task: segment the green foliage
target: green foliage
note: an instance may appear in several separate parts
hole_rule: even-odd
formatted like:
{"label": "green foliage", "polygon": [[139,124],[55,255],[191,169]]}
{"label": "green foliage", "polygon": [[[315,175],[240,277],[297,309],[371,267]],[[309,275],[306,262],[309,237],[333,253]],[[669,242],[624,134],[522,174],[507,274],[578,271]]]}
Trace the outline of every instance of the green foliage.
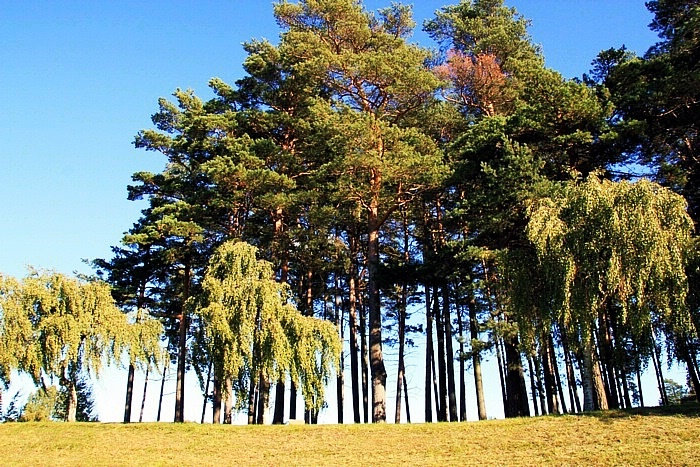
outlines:
{"label": "green foliage", "polygon": [[549,293],[549,313],[586,330],[602,308],[611,302],[620,305],[621,322],[632,324],[636,335],[641,335],[653,316],[680,329],[688,329],[690,323],[685,301],[687,286],[685,268],[691,245],[692,220],[688,216],[683,198],[653,183],[643,180],[636,183],[604,181],[592,175],[586,182],[569,184],[555,197],[538,200],[531,207],[527,235],[536,248]]}
{"label": "green foliage", "polygon": [[[689,392],[687,387],[676,382],[670,379],[664,379],[664,385],[665,391],[667,395],[669,404],[680,404],[683,397],[689,394]],[[659,405],[664,405],[661,401]]]}
{"label": "green foliage", "polygon": [[308,408],[319,409],[323,401],[324,386],[333,369],[338,369],[341,346],[334,327],[331,323],[303,316],[287,302],[289,293],[286,285],[275,282],[271,263],[256,258],[257,248],[244,242],[229,241],[221,245],[212,256],[202,283],[202,294],[196,302],[192,301],[196,314],[201,316],[211,355],[215,361],[214,370],[219,382],[231,377],[237,390],[237,400],[240,407],[247,402],[246,392],[250,386],[250,382],[262,377],[269,381],[283,379],[289,374],[295,382],[301,386]]}
{"label": "green foliage", "polygon": [[[57,409],[60,409],[60,393],[55,386],[50,386],[45,389],[38,389],[30,395],[24,407],[21,411],[18,421],[25,422],[39,422],[65,418],[56,413]],[[63,412],[65,412],[65,405],[63,405]]]}

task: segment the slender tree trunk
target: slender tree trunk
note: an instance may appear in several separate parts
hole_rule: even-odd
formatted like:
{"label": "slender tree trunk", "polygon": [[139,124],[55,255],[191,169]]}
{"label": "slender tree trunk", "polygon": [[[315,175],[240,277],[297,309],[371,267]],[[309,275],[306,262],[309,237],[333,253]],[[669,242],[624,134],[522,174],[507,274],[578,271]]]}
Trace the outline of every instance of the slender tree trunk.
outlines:
{"label": "slender tree trunk", "polygon": [[680,351],[681,357],[684,361],[686,363],[688,375],[696,396],[696,400],[700,403],[700,378],[693,358],[690,352],[687,338],[681,335],[678,339],[679,341],[677,346]]}
{"label": "slender tree trunk", "polygon": [[187,352],[187,319],[185,307],[185,303],[189,296],[191,268],[190,268],[189,260],[185,262],[184,271],[184,285],[181,308],[179,318],[178,341],[178,362],[176,384],[175,422],[184,422],[185,379],[186,362]]}
{"label": "slender tree trunk", "polygon": [[213,383],[213,390],[212,413],[212,424],[221,424],[221,410],[222,400],[221,381],[217,377],[215,372]]}
{"label": "slender tree trunk", "polygon": [[[341,349],[340,364],[336,380],[337,415],[338,424],[343,424],[344,412],[344,372],[345,368],[344,353]],[[344,343],[344,322],[342,300],[340,296],[340,281],[336,272],[335,277],[335,310],[336,324],[338,331],[340,341]]]}
{"label": "slender tree trunk", "polygon": [[466,389],[465,374],[464,351],[464,338],[465,340],[463,325],[463,313],[462,308],[457,305],[459,343],[459,404],[460,408],[459,419],[461,421],[467,421],[466,402]]}
{"label": "slender tree trunk", "polygon": [[643,408],[645,407],[642,389],[641,380],[641,368],[639,352],[635,344],[635,349],[636,357],[635,366],[637,382],[637,389],[639,400],[639,406]]}
{"label": "slender tree trunk", "polygon": [[212,368],[212,362],[210,361],[208,368],[208,372],[205,387],[204,394],[203,409],[202,407],[201,422],[199,423],[203,424],[204,422],[206,410],[209,400],[209,387],[211,378]]}
{"label": "slender tree trunk", "polygon": [[601,410],[607,410],[608,408],[606,396],[598,363],[594,343],[593,334],[595,327],[593,327],[589,335],[585,337],[583,355],[584,365],[582,369],[582,377],[584,397],[584,411]]}
{"label": "slender tree trunk", "polygon": [[548,415],[547,408],[546,397],[544,387],[540,357],[537,354],[532,357],[535,370],[535,374],[541,413],[543,415]]}
{"label": "slender tree trunk", "polygon": [[161,418],[161,412],[164,392],[164,388],[169,365],[171,359],[167,359],[164,366],[161,383],[159,398],[157,417],[157,422],[159,422]]}
{"label": "slender tree trunk", "polygon": [[535,380],[534,370],[533,367],[532,358],[529,354],[527,357],[528,367],[530,377],[531,391],[531,396],[533,404],[533,408],[535,416],[539,416],[539,412],[537,398],[537,390]]}
{"label": "slender tree trunk", "polygon": [[405,376],[403,379],[404,390],[404,394],[406,411],[406,417],[407,423],[411,423],[410,411],[409,400],[407,382]]}
{"label": "slender tree trunk", "polygon": [[622,383],[623,394],[626,407],[627,409],[632,408],[632,404],[630,394],[629,387],[627,379],[627,375],[623,373],[620,378],[620,379]]}
{"label": "slender tree trunk", "polygon": [[579,413],[581,412],[581,407],[578,395],[577,387],[571,354],[568,343],[568,339],[564,330],[560,327],[560,332],[565,362],[566,371],[569,390],[570,402],[572,408],[572,412]]}
{"label": "slender tree trunk", "polygon": [[424,289],[426,300],[426,348],[425,371],[425,379],[424,396],[425,400],[424,404],[425,414],[425,422],[428,423],[433,422],[431,389],[433,378],[433,373],[432,369],[434,360],[433,355],[433,345],[432,332],[433,320],[431,310],[432,303],[431,301],[430,288],[427,284],[424,285]]}
{"label": "slender tree trunk", "polygon": [[[404,354],[406,317],[408,296],[408,285],[404,277],[401,284],[401,291],[400,304],[398,312],[399,357],[398,365],[396,393],[395,414],[395,423],[398,424],[401,420],[401,405],[402,391],[405,381]],[[403,232],[403,263],[405,268],[408,264],[410,259],[409,250],[409,245],[408,222],[406,211],[402,208]]]}
{"label": "slender tree trunk", "polygon": [[443,323],[445,332],[446,354],[447,372],[448,394],[449,413],[450,421],[458,421],[456,394],[454,371],[454,354],[452,338],[452,330],[449,295],[449,288],[447,284],[443,284]]}
{"label": "slender tree trunk", "polygon": [[257,420],[256,412],[257,404],[256,405],[257,399],[258,385],[255,378],[251,377],[248,398],[248,425],[256,424]]}
{"label": "slender tree trunk", "polygon": [[549,344],[550,352],[552,363],[552,368],[554,373],[556,386],[558,391],[561,413],[567,414],[568,412],[563,391],[562,383],[555,350],[553,339],[550,333],[549,338]]}
{"label": "slender tree trunk", "polygon": [[284,402],[285,392],[285,383],[283,379],[279,379],[275,386],[275,406],[272,424],[284,424],[284,410],[285,406]]}
{"label": "slender tree trunk", "polygon": [[223,424],[232,424],[233,398],[233,382],[231,377],[227,377],[224,382],[225,386],[224,414]]}
{"label": "slender tree trunk", "polygon": [[134,363],[130,363],[128,369],[128,376],[127,381],[126,396],[124,416],[124,423],[130,423],[131,419],[133,391],[135,368],[133,364]]}
{"label": "slender tree trunk", "polygon": [[354,423],[361,423],[358,371],[359,372],[357,333],[357,267],[355,262],[357,255],[357,242],[354,236],[350,235],[351,269],[348,276],[349,298],[349,315],[350,321],[349,325],[350,329],[350,360]]}
{"label": "slender tree trunk", "polygon": [[506,386],[506,382],[504,364],[501,348],[501,339],[499,336],[495,336],[496,342],[496,348],[499,376],[501,387],[502,398],[504,409],[504,413],[506,417],[510,417],[509,411],[508,398],[508,394]]}
{"label": "slender tree trunk", "polygon": [[297,390],[295,382],[291,380],[290,387],[290,394],[289,413],[290,411],[289,420],[297,420]]}
{"label": "slender tree trunk", "polygon": [[260,377],[258,402],[257,417],[257,424],[262,425],[267,424],[267,416],[269,409],[270,382],[265,376],[261,374]]}
{"label": "slender tree trunk", "polygon": [[603,311],[599,317],[599,346],[602,366],[605,372],[605,377],[607,382],[606,387],[606,394],[608,398],[609,407],[613,409],[620,409],[620,400],[618,396],[617,383],[613,354],[613,344],[608,323],[607,314]]}
{"label": "slender tree trunk", "polygon": [[360,306],[360,317],[361,339],[361,360],[362,382],[363,404],[363,419],[364,423],[369,423],[369,418],[368,406],[369,404],[369,393],[368,389],[369,377],[369,365],[367,341],[366,310],[363,305],[361,293],[358,295]]}
{"label": "slender tree trunk", "polygon": [[[470,333],[472,344],[472,361],[474,377],[478,416],[479,420],[485,420],[487,417],[481,369],[481,364],[480,349],[475,350],[474,343],[479,342],[479,326],[476,307],[473,297],[471,297],[469,304]],[[502,375],[499,368],[499,375]],[[501,383],[503,382],[501,377]]]}
{"label": "slender tree trunk", "polygon": [[547,336],[542,336],[540,344],[540,351],[543,364],[546,395],[548,412],[551,414],[555,414],[559,413],[559,407],[556,389],[556,381],[553,372],[551,355]]}
{"label": "slender tree trunk", "polygon": [[445,331],[443,323],[442,315],[439,308],[438,289],[437,284],[433,288],[433,314],[435,318],[437,339],[437,357],[438,371],[439,395],[437,407],[438,417],[438,422],[448,421],[447,416],[448,399],[447,392],[447,383],[446,378],[447,374],[445,358]]}
{"label": "slender tree trunk", "polygon": [[143,420],[144,411],[145,405],[147,392],[148,382],[150,370],[150,366],[147,366],[146,371],[144,382],[144,386],[141,405],[139,418],[139,422],[140,424]]}
{"label": "slender tree trunk", "polygon": [[661,362],[661,358],[660,351],[658,347],[656,342],[656,338],[654,330],[652,325],[651,330],[651,342],[653,347],[652,358],[655,370],[660,397],[662,405],[668,405],[668,399],[665,388],[663,373]]}

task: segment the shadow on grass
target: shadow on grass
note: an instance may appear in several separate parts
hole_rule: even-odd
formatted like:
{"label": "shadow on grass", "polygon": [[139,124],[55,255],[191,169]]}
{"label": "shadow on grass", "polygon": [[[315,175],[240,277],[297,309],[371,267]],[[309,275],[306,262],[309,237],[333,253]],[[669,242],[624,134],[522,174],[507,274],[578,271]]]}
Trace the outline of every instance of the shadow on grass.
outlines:
{"label": "shadow on grass", "polygon": [[620,409],[592,412],[581,414],[583,416],[594,417],[603,421],[624,418],[628,418],[634,416],[671,416],[694,417],[700,417],[700,403],[696,402],[689,402],[687,403],[664,406],[626,409]]}

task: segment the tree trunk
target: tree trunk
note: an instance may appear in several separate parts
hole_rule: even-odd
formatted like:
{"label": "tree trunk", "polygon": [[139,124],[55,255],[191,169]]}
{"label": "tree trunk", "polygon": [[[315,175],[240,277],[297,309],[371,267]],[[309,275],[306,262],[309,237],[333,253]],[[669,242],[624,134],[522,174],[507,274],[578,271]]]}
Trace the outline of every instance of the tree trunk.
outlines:
{"label": "tree trunk", "polygon": [[637,388],[639,400],[639,406],[643,408],[645,407],[643,396],[641,381],[641,368],[639,352],[635,344],[636,358],[635,366],[637,382]]}
{"label": "tree trunk", "polygon": [[131,421],[132,405],[133,391],[135,368],[133,363],[129,363],[127,383],[126,394],[125,408],[124,415],[124,423],[130,423]]}
{"label": "tree trunk", "polygon": [[221,382],[216,376],[216,370],[213,383],[213,390],[212,413],[212,424],[221,424],[221,411],[222,399]]}
{"label": "tree trunk", "polygon": [[438,422],[442,422],[447,421],[447,405],[448,401],[447,390],[445,352],[445,333],[442,316],[439,306],[438,291],[436,284],[433,288],[433,315],[436,323],[437,345],[437,355],[439,394],[436,404],[438,416]]}
{"label": "tree trunk", "polygon": [[552,336],[549,334],[549,343],[550,352],[552,363],[552,367],[555,378],[556,385],[559,396],[560,407],[563,414],[567,414],[568,412],[565,400],[560,374],[558,366],[554,343]]}
{"label": "tree trunk", "polygon": [[185,302],[189,297],[190,277],[191,271],[189,262],[187,260],[184,267],[184,284],[181,308],[179,318],[178,341],[178,362],[176,384],[176,392],[175,413],[174,422],[184,422],[185,379],[187,348],[187,319],[185,307]]}
{"label": "tree trunk", "polygon": [[506,363],[507,372],[506,376],[508,392],[507,397],[509,412],[511,417],[530,416],[527,392],[521,358],[518,348],[518,338],[514,336],[504,340]]}
{"label": "tree trunk", "polygon": [[504,364],[503,357],[501,349],[501,339],[499,336],[495,336],[495,340],[498,366],[500,383],[501,383],[501,388],[502,398],[504,410],[504,414],[506,417],[510,417],[509,411],[508,398],[508,394],[506,386],[506,381]]}
{"label": "tree trunk", "polygon": [[251,377],[248,398],[248,425],[256,424],[257,420],[256,413],[257,403],[256,405],[257,399],[258,385],[255,378]]}
{"label": "tree trunk", "polygon": [[166,379],[166,375],[169,367],[170,359],[167,359],[164,366],[161,383],[159,398],[157,417],[157,421],[159,422],[161,418],[161,414],[162,404],[164,392],[164,387]]}
{"label": "tree trunk", "polygon": [[603,410],[608,410],[607,400],[605,392],[595,350],[593,335],[592,329],[590,334],[585,337],[583,356],[584,365],[582,369],[582,377],[584,397],[584,411]]}
{"label": "tree trunk", "polygon": [[542,374],[541,361],[538,355],[534,355],[532,356],[535,371],[535,375],[537,387],[540,406],[540,410],[542,415],[548,415],[547,408],[546,398]]}
{"label": "tree trunk", "polygon": [[357,254],[357,241],[352,235],[350,239],[351,263],[351,269],[348,276],[349,298],[349,315],[350,321],[349,325],[350,329],[350,355],[351,379],[353,406],[353,415],[355,423],[361,423],[358,371],[359,371],[357,333],[357,268],[355,262]]}
{"label": "tree trunk", "polygon": [[232,424],[233,398],[233,382],[231,377],[227,377],[225,380],[225,390],[224,411],[224,415],[223,424]]}
{"label": "tree trunk", "polygon": [[[344,380],[345,360],[344,353],[341,349],[340,360],[340,365],[336,380],[337,415],[338,424],[343,424],[344,414]],[[344,308],[342,305],[342,300],[340,294],[340,281],[337,273],[335,273],[335,290],[334,309],[340,342],[344,344]]]}
{"label": "tree trunk", "polygon": [[465,374],[464,351],[464,338],[465,340],[463,325],[463,313],[462,308],[458,306],[458,322],[459,344],[459,404],[460,406],[459,421],[467,421],[466,408],[466,389]]}
{"label": "tree trunk", "polygon": [[368,413],[369,397],[368,385],[369,379],[369,365],[367,341],[366,310],[362,301],[362,295],[358,294],[360,306],[360,317],[361,339],[361,360],[362,382],[363,406],[363,419],[364,423],[369,423],[369,411]]}
{"label": "tree trunk", "polygon": [[284,401],[285,393],[285,382],[283,379],[279,379],[276,384],[275,391],[275,407],[272,424],[284,424],[284,411],[285,405]]}
{"label": "tree trunk", "polygon": [[567,379],[569,390],[569,394],[571,407],[571,411],[575,413],[581,413],[581,407],[577,389],[577,387],[571,353],[568,344],[568,339],[564,331],[560,325],[560,333],[562,341],[562,345],[564,354]]}
{"label": "tree trunk", "polygon": [[144,382],[144,386],[141,406],[140,411],[139,419],[139,423],[143,422],[143,417],[146,399],[147,391],[150,366],[146,367],[146,372]]}
{"label": "tree trunk", "polygon": [[551,414],[557,414],[559,410],[558,398],[556,390],[556,381],[553,372],[551,361],[551,356],[547,336],[542,336],[540,344],[540,353],[543,364],[545,388],[548,412]]}
{"label": "tree trunk", "polygon": [[68,395],[66,405],[66,422],[76,422],[77,406],[77,392],[76,385],[75,381],[71,378],[66,381],[66,387]]}
{"label": "tree trunk", "polygon": [[203,424],[205,418],[206,408],[208,404],[209,398],[209,387],[211,378],[212,368],[212,362],[210,361],[208,368],[208,372],[205,387],[204,394],[203,409],[202,407],[201,422],[199,423]]}
{"label": "tree trunk", "polygon": [[424,397],[425,422],[430,424],[433,420],[432,409],[432,398],[431,396],[433,375],[432,368],[434,359],[433,356],[433,349],[432,326],[433,320],[431,310],[432,303],[431,305],[430,287],[426,284],[424,285],[424,289],[426,300],[426,345],[425,374]]}
{"label": "tree trunk", "polygon": [[530,377],[531,391],[531,397],[533,404],[533,409],[536,417],[539,416],[539,412],[537,396],[537,391],[534,372],[532,358],[529,354],[527,357],[528,367]]}
{"label": "tree trunk", "polygon": [[657,384],[659,391],[662,406],[663,405],[668,405],[668,398],[666,393],[661,362],[661,358],[660,351],[657,345],[656,340],[655,333],[653,327],[651,329],[651,342],[653,347],[652,358],[653,363],[657,380]]}
{"label": "tree trunk", "polygon": [[291,380],[290,385],[290,396],[289,411],[290,415],[289,416],[290,420],[297,420],[297,390],[295,382]]}
{"label": "tree trunk", "polygon": [[406,410],[406,417],[407,423],[411,423],[410,410],[407,383],[405,376],[403,379],[404,390],[404,394]]}
{"label": "tree trunk", "polygon": [[[378,198],[374,195],[369,214],[368,225],[368,247],[367,251],[368,273],[369,343],[371,378],[372,382],[372,422],[377,423],[386,421],[386,372],[383,359],[382,340],[381,306],[378,282],[379,256],[379,232],[380,224],[378,220]],[[376,174],[373,176],[381,180],[380,175]],[[376,181],[373,183],[381,183]]]}
{"label": "tree trunk", "polygon": [[401,305],[398,311],[399,315],[398,320],[399,348],[398,365],[395,408],[395,423],[400,423],[401,419],[401,405],[402,391],[404,383],[404,356],[406,309],[407,297],[407,287],[405,281],[402,287]]}
{"label": "tree trunk", "polygon": [[448,394],[449,413],[450,421],[458,421],[454,371],[454,354],[452,338],[452,330],[449,295],[449,288],[447,284],[443,284],[443,324],[445,332],[446,354],[447,372]]}
{"label": "tree trunk", "polygon": [[474,343],[479,341],[479,326],[476,307],[473,297],[471,297],[469,304],[470,333],[472,344],[472,359],[478,415],[479,420],[485,420],[487,417],[481,369],[481,364],[480,349],[474,350]]}
{"label": "tree trunk", "polygon": [[693,358],[689,350],[688,341],[685,336],[680,336],[678,339],[679,341],[677,345],[682,358],[686,364],[688,375],[696,396],[696,400],[700,403],[700,378]]}
{"label": "tree trunk", "polygon": [[270,382],[267,378],[261,374],[260,377],[258,401],[257,418],[257,424],[263,425],[267,423],[267,416],[269,409]]}

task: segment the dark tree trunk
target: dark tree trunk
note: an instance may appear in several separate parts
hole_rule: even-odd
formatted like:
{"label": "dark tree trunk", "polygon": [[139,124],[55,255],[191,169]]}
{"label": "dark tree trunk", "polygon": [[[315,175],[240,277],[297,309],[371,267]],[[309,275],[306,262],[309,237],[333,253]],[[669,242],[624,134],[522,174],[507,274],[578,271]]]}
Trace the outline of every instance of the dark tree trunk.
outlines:
{"label": "dark tree trunk", "polygon": [[537,387],[540,406],[540,410],[542,415],[548,415],[547,408],[546,398],[542,374],[542,366],[541,361],[538,355],[535,355],[532,357],[534,366]]}
{"label": "dark tree trunk", "polygon": [[568,412],[563,391],[563,388],[559,369],[557,359],[554,343],[552,336],[549,334],[548,344],[549,346],[552,364],[553,374],[554,372],[556,386],[559,396],[559,400],[561,408],[561,413],[567,414]]}
{"label": "dark tree trunk", "polygon": [[535,416],[539,416],[539,412],[537,396],[537,391],[534,372],[532,358],[529,354],[527,358],[529,374],[530,378],[531,390],[531,397],[533,405],[533,409],[535,414]]}
{"label": "dark tree trunk", "polygon": [[450,421],[458,421],[456,394],[456,389],[454,373],[454,354],[452,338],[452,330],[449,295],[449,288],[447,284],[443,284],[443,324],[445,332],[446,354],[447,372],[448,394],[449,413]]}
{"label": "dark tree trunk", "polygon": [[438,292],[438,286],[433,286],[433,314],[436,324],[438,373],[439,395],[436,403],[438,415],[438,422],[442,422],[447,421],[447,390],[445,352],[445,333],[442,316],[439,305]]}
{"label": "dark tree trunk", "polygon": [[501,338],[496,335],[495,339],[498,367],[501,386],[502,399],[504,408],[504,415],[507,417],[511,416],[509,411],[508,398],[508,394],[506,386],[506,380],[503,356],[501,349]]}
{"label": "dark tree trunk", "polygon": [[221,409],[222,399],[221,382],[216,376],[216,370],[213,383],[213,390],[212,413],[212,424],[221,424]]}
{"label": "dark tree trunk", "polygon": [[458,306],[458,322],[459,344],[459,404],[460,408],[459,419],[461,421],[467,421],[466,408],[466,389],[465,374],[464,351],[464,341],[465,337],[464,333],[463,316],[462,308]]}
{"label": "dark tree trunk", "polygon": [[186,261],[184,268],[184,284],[181,308],[179,318],[178,341],[178,362],[176,384],[175,422],[184,422],[185,378],[187,350],[187,318],[184,304],[189,297],[190,280],[191,270],[189,261]]}
{"label": "dark tree trunk", "polygon": [[366,310],[362,302],[362,294],[358,295],[360,306],[360,317],[361,339],[361,360],[362,382],[363,406],[363,419],[364,423],[369,423],[369,414],[368,410],[369,398],[368,384],[369,380],[369,373],[368,375],[369,365],[367,339]]}
{"label": "dark tree trunk", "polygon": [[568,344],[568,339],[564,331],[560,326],[560,331],[565,362],[571,409],[572,412],[579,413],[581,412],[581,407],[577,389],[576,379],[570,350]]}
{"label": "dark tree trunk", "polygon": [[686,363],[688,375],[696,396],[696,400],[700,403],[700,378],[693,358],[690,352],[688,344],[688,339],[684,336],[680,336],[678,339],[678,348],[680,352],[682,360]]}
{"label": "dark tree trunk", "polygon": [[139,420],[140,424],[143,420],[144,410],[145,406],[147,391],[149,375],[150,371],[150,367],[147,367],[144,382],[144,386],[140,411]]}
{"label": "dark tree trunk", "polygon": [[351,269],[348,277],[349,297],[350,356],[351,376],[351,380],[353,404],[353,414],[355,423],[361,423],[359,388],[359,372],[357,332],[357,267],[355,263],[357,255],[357,241],[352,235],[350,238],[351,262]]}
{"label": "dark tree trunk", "polygon": [[161,418],[161,414],[162,404],[164,392],[164,387],[166,379],[166,375],[168,370],[170,360],[168,359],[165,364],[163,371],[160,390],[157,417],[157,421],[159,422]]}
{"label": "dark tree trunk", "polygon": [[257,424],[262,425],[267,424],[267,416],[269,408],[269,400],[270,390],[271,386],[269,381],[266,377],[261,374],[260,377],[257,414]]}
{"label": "dark tree trunk", "polygon": [[289,410],[290,414],[289,416],[290,420],[297,420],[297,391],[296,384],[291,380],[290,387],[290,401],[289,405],[290,409]]}
{"label": "dark tree trunk", "polygon": [[520,353],[518,349],[518,338],[514,336],[504,340],[506,363],[507,372],[506,376],[508,392],[507,398],[509,409],[508,411],[511,417],[530,416],[525,380],[522,365]]}
{"label": "dark tree trunk", "polygon": [[558,398],[556,388],[556,382],[553,371],[551,355],[547,337],[543,336],[540,343],[540,351],[543,364],[545,388],[547,401],[547,406],[549,414],[557,414],[559,410]]}
{"label": "dark tree trunk", "polygon": [[424,288],[426,300],[426,348],[425,371],[425,375],[424,396],[425,400],[424,404],[425,414],[425,422],[428,423],[433,422],[431,389],[433,378],[433,373],[432,368],[434,360],[433,353],[433,343],[432,332],[433,320],[431,310],[432,303],[431,305],[430,287],[426,284]]}
{"label": "dark tree trunk", "polygon": [[284,424],[284,413],[285,405],[284,401],[285,393],[285,384],[284,380],[280,379],[276,382],[275,393],[275,408],[273,418],[273,424]]}
{"label": "dark tree trunk", "polygon": [[248,398],[248,425],[256,424],[257,420],[256,412],[257,404],[257,399],[258,385],[256,379],[251,377]]}
{"label": "dark tree trunk", "polygon": [[125,409],[124,414],[124,423],[130,423],[131,421],[132,404],[134,379],[135,369],[134,365],[130,363],[128,369],[128,373],[126,393]]}
{"label": "dark tree trunk", "polygon": [[404,376],[403,381],[404,389],[404,393],[406,412],[406,417],[407,423],[411,423],[410,409],[409,402],[408,390],[406,378]]}
{"label": "dark tree trunk", "polygon": [[203,409],[202,407],[201,422],[199,423],[203,424],[204,422],[206,410],[209,400],[209,387],[211,379],[212,367],[212,362],[210,361],[208,368],[208,372],[205,387],[204,394]]}
{"label": "dark tree trunk", "polygon": [[[336,380],[337,415],[338,424],[343,424],[344,412],[344,372],[345,368],[344,363],[344,352],[341,351],[340,360],[340,365]],[[344,323],[342,300],[340,296],[340,282],[336,273],[335,278],[335,314],[339,337],[341,342],[344,342]]]}

